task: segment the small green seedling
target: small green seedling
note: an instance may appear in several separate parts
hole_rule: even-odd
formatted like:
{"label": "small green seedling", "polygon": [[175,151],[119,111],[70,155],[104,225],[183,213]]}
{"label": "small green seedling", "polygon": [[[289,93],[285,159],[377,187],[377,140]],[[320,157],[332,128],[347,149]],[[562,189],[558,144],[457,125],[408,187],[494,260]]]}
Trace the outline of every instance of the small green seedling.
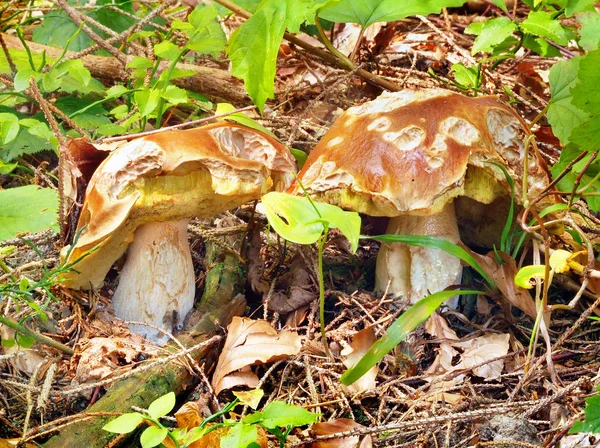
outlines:
{"label": "small green seedling", "polygon": [[106,424],[103,429],[109,432],[120,434],[127,434],[133,432],[143,422],[151,424],[141,433],[140,442],[143,448],[150,448],[160,445],[168,438],[176,448],[185,448],[199,440],[205,435],[219,428],[229,428],[226,434],[220,438],[220,448],[242,448],[258,446],[258,425],[276,436],[283,448],[290,432],[296,427],[308,425],[316,422],[319,416],[300,407],[290,405],[280,401],[274,401],[268,404],[263,410],[249,414],[240,421],[225,418],[223,422],[209,425],[209,423],[227,414],[240,404],[256,409],[264,393],[260,388],[251,391],[241,392],[234,392],[235,399],[218,412],[203,420],[199,426],[190,429],[182,428],[171,429],[160,422],[161,418],[169,414],[175,406],[175,394],[171,392],[158,398],[149,405],[147,413],[133,412],[124,414]]}
{"label": "small green seedling", "polygon": [[580,432],[585,432],[589,433],[600,434],[600,386],[596,386],[599,393],[585,399],[586,405],[584,410],[585,416],[584,420],[575,422],[569,430],[569,434],[572,434]]}
{"label": "small green seedling", "polygon": [[276,192],[272,192],[264,195],[261,201],[265,209],[266,215],[270,225],[280,236],[289,241],[300,244],[309,244],[318,243],[318,270],[321,335],[325,351],[329,354],[325,331],[324,308],[323,249],[327,238],[329,228],[338,228],[350,242],[354,253],[357,250],[361,224],[359,213],[346,211],[338,207],[330,204],[313,201],[307,196],[302,197]]}

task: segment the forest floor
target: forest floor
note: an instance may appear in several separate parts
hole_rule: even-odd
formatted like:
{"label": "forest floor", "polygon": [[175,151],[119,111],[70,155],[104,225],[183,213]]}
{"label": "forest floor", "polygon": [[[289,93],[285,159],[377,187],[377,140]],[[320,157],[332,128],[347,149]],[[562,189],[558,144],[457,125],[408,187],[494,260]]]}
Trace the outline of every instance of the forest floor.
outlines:
{"label": "forest floor", "polygon": [[[286,243],[266,230],[266,219],[255,214],[250,204],[209,222],[196,220],[189,226],[190,244],[196,266],[198,298],[203,294],[208,273],[217,263],[207,254],[206,243],[219,248],[221,258],[247,244],[243,279],[231,280],[247,301],[242,314],[251,319],[264,319],[277,331],[287,330],[303,336],[300,353],[252,368],[261,387],[269,401],[281,400],[321,414],[321,422],[335,421],[336,425],[314,431],[296,428],[288,437],[287,446],[359,446],[434,447],[572,447],[595,446],[600,437],[566,434],[573,423],[583,418],[585,403],[600,382],[600,323],[588,317],[600,314],[596,286],[592,280],[575,309],[554,311],[547,323],[548,345],[540,335],[528,356],[535,319],[518,309],[499,293],[482,296],[461,296],[457,310],[443,308],[381,360],[372,376],[348,388],[340,383],[349,351],[362,354],[409,305],[373,292],[378,242],[363,238],[355,254],[342,234],[332,230],[324,251],[327,338],[332,357],[327,356],[320,340],[316,249]],[[150,346],[111,315],[111,299],[119,274],[115,267],[102,288],[94,291],[72,291],[56,283],[35,291],[28,302],[2,301],[2,315],[49,337],[72,349],[72,353],[38,342],[28,348],[6,344],[0,357],[0,448],[12,446],[7,440],[21,440],[28,445],[42,444],[58,430],[67,431],[71,423],[90,421],[90,406],[99,401],[113,384],[138,372],[147,364],[182,363],[191,375],[178,402],[196,402],[202,416],[213,414],[234,398],[228,390],[215,395],[210,381],[228,331],[218,321],[212,331],[221,338],[202,358],[183,362],[184,354]],[[463,31],[475,18],[499,13],[490,6],[477,13],[465,7],[426,17],[413,17],[368,28],[354,57],[361,67],[408,89],[443,88],[459,91],[450,74],[451,63],[478,61],[470,54],[474,38]],[[336,68],[316,56],[284,41],[279,54],[274,100],[269,101],[263,118],[251,111],[255,119],[288,145],[308,153],[342,111],[376,97],[382,90],[350,72]],[[545,58],[524,50],[492,71],[484,70],[480,91],[510,102],[528,124],[544,110],[549,100],[548,71],[558,58]],[[19,283],[23,277],[35,282],[58,266],[61,243],[58,234],[48,231],[0,242],[0,258],[5,273],[0,275],[0,284]],[[56,157],[41,153],[22,157],[34,170],[34,176],[18,178],[0,175],[3,188],[26,182],[55,188]],[[581,287],[581,277],[569,273],[557,274],[549,295],[549,303],[569,303]],[[543,117],[534,129],[542,156],[550,168],[557,162],[562,148]],[[356,46],[359,28],[348,23],[339,29],[335,45],[346,54]],[[364,218],[363,234],[384,233],[385,221]],[[477,289],[485,288],[477,274],[466,267],[462,283]],[[345,439],[315,442],[314,434],[334,435],[345,430],[353,433]],[[528,243],[516,263],[531,263],[532,244]],[[15,332],[1,325],[2,341],[13,339]],[[28,318],[38,306],[44,309],[47,319]],[[582,201],[576,206],[594,222],[598,222]],[[565,245],[556,235],[547,240],[554,249]],[[236,17],[225,20],[224,27],[234,28]],[[475,251],[486,255],[492,248],[471,247]],[[316,45],[315,38],[303,34],[301,38]],[[596,236],[592,228],[586,234],[592,242]]]}

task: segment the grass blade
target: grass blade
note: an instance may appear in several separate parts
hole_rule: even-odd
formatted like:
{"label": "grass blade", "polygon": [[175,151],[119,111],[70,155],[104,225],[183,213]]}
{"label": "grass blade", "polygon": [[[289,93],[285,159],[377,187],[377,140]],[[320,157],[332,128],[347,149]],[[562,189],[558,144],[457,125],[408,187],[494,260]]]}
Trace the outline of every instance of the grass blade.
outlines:
{"label": "grass blade", "polygon": [[374,344],[360,360],[355,366],[345,372],[341,378],[341,382],[346,385],[350,385],[356,381],[378,362],[407,336],[407,335],[422,323],[441,306],[444,301],[453,296],[468,294],[484,294],[483,292],[474,290],[451,290],[447,291],[441,291],[430,295],[424,298],[412,306],[399,317],[386,331],[383,337]]}

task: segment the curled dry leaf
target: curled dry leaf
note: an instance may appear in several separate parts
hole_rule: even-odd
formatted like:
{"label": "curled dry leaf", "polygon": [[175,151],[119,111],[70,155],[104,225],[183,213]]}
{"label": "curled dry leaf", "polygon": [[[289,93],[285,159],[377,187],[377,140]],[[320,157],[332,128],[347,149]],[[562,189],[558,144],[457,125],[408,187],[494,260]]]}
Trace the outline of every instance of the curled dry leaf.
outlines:
{"label": "curled dry leaf", "polygon": [[511,304],[527,314],[534,319],[536,318],[536,309],[534,301],[529,293],[524,289],[517,287],[513,281],[518,270],[514,259],[502,252],[498,251],[498,253],[504,263],[503,265],[499,265],[495,258],[494,252],[490,252],[486,255],[481,255],[469,250],[466,246],[463,246],[476,260],[481,267],[494,281],[502,293]]}
{"label": "curled dry leaf", "polygon": [[156,348],[150,345],[144,343],[144,340],[138,336],[133,337],[123,338],[116,337],[106,338],[102,337],[89,339],[80,343],[79,346],[80,351],[72,359],[72,364],[76,369],[73,381],[74,384],[81,384],[100,380],[109,376],[116,370],[124,366],[133,362],[141,356],[147,357],[156,353]]}
{"label": "curled dry leaf", "polygon": [[505,362],[502,359],[479,365],[492,359],[504,356],[508,353],[510,334],[505,334],[490,333],[464,342],[454,342],[453,346],[464,350],[461,357],[461,362],[455,367],[458,369],[472,369],[475,375],[487,379],[493,379],[500,376]]}
{"label": "curled dry leaf", "polygon": [[[435,360],[431,367],[426,371],[430,375],[442,374],[462,370],[472,370],[474,375],[487,379],[497,378],[501,373],[504,367],[504,363],[502,359],[491,362],[487,361],[504,356],[508,353],[510,334],[503,334],[491,333],[466,341],[459,341],[454,331],[450,329],[445,321],[441,316],[434,314],[426,323],[426,331],[433,336],[442,340]],[[459,363],[452,362],[459,356]]]}
{"label": "curled dry leaf", "polygon": [[[354,335],[352,343],[341,351],[341,355],[344,357],[343,362],[348,369],[354,367],[367,352],[376,341],[376,336],[373,327],[368,327]],[[373,366],[369,371],[358,380],[349,386],[348,389],[355,394],[361,393],[376,388],[376,378],[378,371],[377,366]]]}
{"label": "curled dry leaf", "polygon": [[0,439],[0,448],[13,448],[19,446],[17,447],[28,448],[35,448],[39,445],[31,443],[22,443],[22,439],[20,438],[15,438],[11,439]]}
{"label": "curled dry leaf", "polygon": [[309,269],[303,257],[298,252],[293,258],[288,272],[281,276],[277,282],[275,291],[270,298],[268,306],[270,310],[283,314],[287,314],[292,312],[309,304],[318,298],[318,295],[310,274]]}
{"label": "curled dry leaf", "polygon": [[[365,427],[352,420],[344,418],[340,418],[328,422],[312,424],[311,430],[314,436],[322,436],[340,433],[350,431],[357,429],[364,429]],[[372,440],[370,435],[366,435],[361,440],[359,435],[352,435],[354,436],[340,437],[316,442],[311,445],[311,448],[372,448]]]}
{"label": "curled dry leaf", "polygon": [[[235,317],[228,327],[228,334],[214,373],[212,384],[216,394],[227,388],[242,384],[256,387],[248,384],[252,376],[257,382],[257,377],[252,373],[244,372],[241,376],[239,370],[257,364],[265,364],[286,358],[298,354],[302,346],[302,338],[296,333],[284,330],[279,333],[265,320],[254,320],[247,318]],[[235,373],[232,381],[228,381],[228,376]]]}
{"label": "curled dry leaf", "polygon": [[184,428],[188,430],[196,427],[200,425],[203,420],[200,407],[197,402],[187,402],[180,407],[180,409],[173,415],[176,419],[178,428]]}

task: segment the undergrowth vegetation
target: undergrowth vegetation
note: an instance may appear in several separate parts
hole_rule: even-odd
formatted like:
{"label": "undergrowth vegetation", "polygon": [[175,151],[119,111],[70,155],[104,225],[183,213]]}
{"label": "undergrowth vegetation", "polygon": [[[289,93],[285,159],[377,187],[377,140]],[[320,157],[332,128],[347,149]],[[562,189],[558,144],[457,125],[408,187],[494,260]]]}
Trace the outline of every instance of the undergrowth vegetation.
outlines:
{"label": "undergrowth vegetation", "polygon": [[[65,152],[71,138],[83,137],[102,143],[165,127],[205,123],[213,116],[251,127],[283,141],[284,134],[274,131],[278,76],[289,68],[281,60],[300,48],[332,69],[342,71],[352,83],[378,89],[401,90],[391,75],[381,75],[373,46],[360,58],[360,48],[371,25],[383,23],[393,31],[394,22],[408,18],[432,25],[427,16],[466,7],[464,0],[251,0],[194,2],[132,2],[128,0],[99,0],[82,8],[76,0],[34,1],[30,4],[45,13],[21,15],[12,1],[0,6],[1,52],[0,63],[0,242],[26,234],[66,227],[64,197],[73,186],[64,172],[79,170],[65,166]],[[282,239],[299,245],[316,246],[316,279],[322,347],[327,358],[333,358],[327,335],[327,272],[323,256],[335,229],[351,244],[345,255],[354,257],[365,240],[439,249],[456,257],[472,269],[476,287],[433,292],[392,320],[376,342],[335,379],[349,387],[384,359],[388,364],[398,346],[448,299],[456,295],[498,298],[509,288],[532,289],[534,307],[522,375],[529,378],[538,366],[534,357],[545,358],[554,381],[552,344],[557,336],[549,330],[554,312],[575,310],[590,323],[594,310],[576,308],[591,280],[599,278],[595,218],[600,209],[600,10],[592,0],[525,0],[523,5],[508,8],[504,0],[484,2],[486,15],[471,17],[462,29],[465,36],[473,36],[470,52],[441,69],[433,64],[420,71],[427,77],[423,84],[452,88],[472,97],[489,93],[489,83],[506,75],[504,68],[527,55],[536,55],[548,62],[547,85],[530,75],[537,88],[530,88],[525,97],[539,100],[548,89],[550,98],[527,120],[530,131],[543,122],[546,134],[534,132],[524,141],[523,198],[515,198],[514,181],[503,166],[499,166],[511,188],[510,211],[492,256],[496,263],[491,269],[467,247],[438,238],[409,235],[362,234],[360,214],[302,196],[273,192],[264,195],[261,206],[271,229]],[[187,447],[212,432],[222,431],[220,447],[262,446],[262,433],[272,434],[283,448],[293,430],[315,423],[320,415],[275,399],[258,411],[263,392],[259,388],[247,394],[234,393],[236,398],[192,428],[167,424],[163,420],[177,405],[173,391],[153,401],[143,410],[126,413],[102,427],[106,432],[132,434],[141,423],[148,425],[139,438],[143,447],[164,446]],[[37,281],[22,275],[4,261],[13,254],[14,246],[0,247],[0,270],[5,271],[0,286],[0,308],[16,308],[17,319],[0,315],[0,323],[13,331],[12,336],[0,338],[4,348],[30,348],[35,342],[52,347],[64,355],[74,355],[74,349],[30,328],[31,321],[48,322],[48,308],[59,301],[60,275],[76,267],[77,261],[48,266],[34,244],[25,242],[39,256],[41,268]],[[552,184],[533,200],[527,197],[528,152],[538,152],[541,143],[561,149],[550,157]],[[225,69],[243,83],[242,99],[254,107],[237,108],[236,100],[203,91],[208,78]],[[600,395],[591,393],[585,398],[585,410],[566,420],[570,433],[600,433]],[[340,24],[359,25],[355,50],[345,54],[334,45],[334,32]],[[553,301],[554,279],[569,271],[581,280],[572,298]],[[524,106],[523,94],[504,85],[498,88],[514,106]],[[256,108],[259,117],[271,117],[270,129],[242,112]],[[532,234],[531,243],[543,259],[522,252]],[[233,413],[238,405],[250,406],[254,411],[241,417]],[[490,272],[514,266],[508,277],[494,277]],[[300,166],[306,159],[306,151],[291,148]],[[548,197],[557,202],[538,211],[534,207]],[[554,236],[566,233],[571,238],[554,247]],[[224,91],[238,89],[237,80],[229,79]],[[544,338],[546,352],[539,356],[538,336]],[[295,129],[286,144],[294,147]],[[518,391],[524,387],[525,379],[514,387]],[[200,66],[214,70],[200,73]],[[271,273],[281,268],[276,262]]]}

